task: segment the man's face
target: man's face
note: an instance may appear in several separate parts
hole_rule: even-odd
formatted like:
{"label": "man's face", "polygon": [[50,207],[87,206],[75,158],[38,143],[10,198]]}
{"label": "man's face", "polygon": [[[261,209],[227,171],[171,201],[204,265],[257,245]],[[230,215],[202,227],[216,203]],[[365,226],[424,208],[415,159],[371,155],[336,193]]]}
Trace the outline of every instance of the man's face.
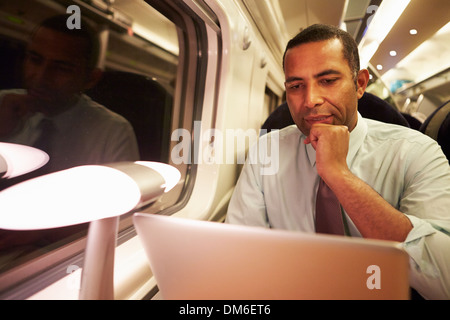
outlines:
{"label": "man's face", "polygon": [[43,27],[36,32],[29,45],[24,66],[24,77],[25,85],[31,98],[35,101],[38,108],[46,108],[51,113],[55,112],[55,108],[63,108],[73,101],[75,95],[84,90],[88,79],[87,61],[85,57],[85,53],[86,43],[81,38],[71,37],[62,33]]}
{"label": "man's face", "polygon": [[357,120],[357,109],[358,99],[363,95],[368,79],[366,73],[359,73],[356,78],[356,85],[354,75],[343,55],[343,46],[339,39],[307,43],[290,49],[286,52],[285,61],[285,85],[287,102],[292,116],[297,126],[308,137],[312,125],[318,123],[347,126],[350,132],[355,127]]}

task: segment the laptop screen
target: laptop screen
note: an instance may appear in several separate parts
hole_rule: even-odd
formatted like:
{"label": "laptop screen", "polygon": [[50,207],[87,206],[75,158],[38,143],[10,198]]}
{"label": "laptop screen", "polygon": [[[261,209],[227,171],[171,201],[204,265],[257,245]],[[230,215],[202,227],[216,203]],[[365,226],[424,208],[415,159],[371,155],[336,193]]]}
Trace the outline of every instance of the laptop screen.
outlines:
{"label": "laptop screen", "polygon": [[400,248],[398,243],[383,241],[359,239],[337,236],[322,235],[235,225],[164,216],[137,213],[133,218],[136,229],[144,247],[153,273],[163,299],[241,300],[312,299],[409,299],[409,256]]}

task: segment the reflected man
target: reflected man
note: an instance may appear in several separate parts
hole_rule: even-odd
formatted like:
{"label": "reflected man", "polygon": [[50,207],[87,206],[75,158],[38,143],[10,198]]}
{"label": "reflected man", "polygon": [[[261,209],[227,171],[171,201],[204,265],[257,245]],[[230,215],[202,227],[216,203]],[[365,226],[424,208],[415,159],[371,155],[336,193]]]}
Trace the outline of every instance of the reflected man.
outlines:
{"label": "reflected man", "polygon": [[[38,175],[61,170],[80,165],[98,164],[122,161],[134,161],[139,160],[137,141],[131,124],[124,118],[92,100],[82,92],[96,85],[102,73],[98,66],[100,47],[98,34],[82,19],[81,29],[68,29],[66,23],[69,15],[58,15],[45,20],[35,29],[28,44],[23,69],[24,88],[0,91],[0,141],[38,147],[50,155],[49,163],[35,172],[9,180],[0,181],[0,189],[15,183]],[[0,230],[0,249],[7,254],[6,248],[11,249],[15,246],[31,245],[31,249],[49,244],[86,227],[82,225],[65,229],[25,232],[16,232]]]}
{"label": "reflected man", "polygon": [[101,77],[101,70],[97,68],[99,53],[99,39],[93,28],[83,21],[81,29],[68,29],[65,22],[70,15],[60,15],[48,19],[38,26],[32,36],[26,52],[23,77],[25,89],[7,90],[0,93],[0,141],[36,146],[49,153],[51,160],[45,172],[56,171],[79,165],[105,163],[109,162],[138,160],[139,155],[136,139],[131,125],[124,118],[91,100],[83,91],[94,86]]}

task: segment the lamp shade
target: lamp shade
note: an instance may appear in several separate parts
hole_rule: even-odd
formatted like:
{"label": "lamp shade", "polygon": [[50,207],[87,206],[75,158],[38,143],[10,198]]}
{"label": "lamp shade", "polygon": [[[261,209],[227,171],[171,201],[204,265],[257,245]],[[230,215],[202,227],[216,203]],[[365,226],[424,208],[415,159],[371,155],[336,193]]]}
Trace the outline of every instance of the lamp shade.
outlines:
{"label": "lamp shade", "polygon": [[167,192],[174,188],[179,181],[181,177],[180,171],[174,167],[164,163],[155,162],[147,161],[139,161],[135,163],[152,169],[156,171],[160,174],[161,174],[165,181],[165,188],[164,192]]}
{"label": "lamp shade", "polygon": [[7,169],[7,165],[6,161],[1,155],[0,153],[0,178],[2,178],[6,173]]}
{"label": "lamp shade", "polygon": [[16,144],[0,142],[0,178],[12,178],[35,170],[41,167],[47,163],[50,157],[44,152],[38,149],[32,147]]}
{"label": "lamp shade", "polygon": [[54,228],[78,224],[118,216],[155,201],[166,191],[166,185],[173,185],[173,183],[168,183],[158,171],[165,172],[175,172],[177,169],[165,164],[158,165],[158,170],[150,168],[151,164],[146,165],[130,162],[123,162],[107,165],[89,165],[76,167],[46,175],[20,183],[0,192],[0,228],[12,230],[30,230]]}

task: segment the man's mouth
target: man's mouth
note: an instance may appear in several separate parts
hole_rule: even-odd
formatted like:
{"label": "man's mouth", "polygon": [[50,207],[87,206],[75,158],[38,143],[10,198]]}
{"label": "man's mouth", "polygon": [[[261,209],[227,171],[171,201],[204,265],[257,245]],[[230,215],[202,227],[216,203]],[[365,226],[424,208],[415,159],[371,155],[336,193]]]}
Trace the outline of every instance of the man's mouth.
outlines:
{"label": "man's mouth", "polygon": [[305,121],[311,125],[316,124],[332,124],[333,122],[333,116],[331,115],[319,115],[315,116],[309,116],[305,118]]}
{"label": "man's mouth", "polygon": [[30,96],[38,101],[40,101],[51,102],[53,99],[52,95],[46,90],[40,89],[28,89],[28,92],[29,96]]}

